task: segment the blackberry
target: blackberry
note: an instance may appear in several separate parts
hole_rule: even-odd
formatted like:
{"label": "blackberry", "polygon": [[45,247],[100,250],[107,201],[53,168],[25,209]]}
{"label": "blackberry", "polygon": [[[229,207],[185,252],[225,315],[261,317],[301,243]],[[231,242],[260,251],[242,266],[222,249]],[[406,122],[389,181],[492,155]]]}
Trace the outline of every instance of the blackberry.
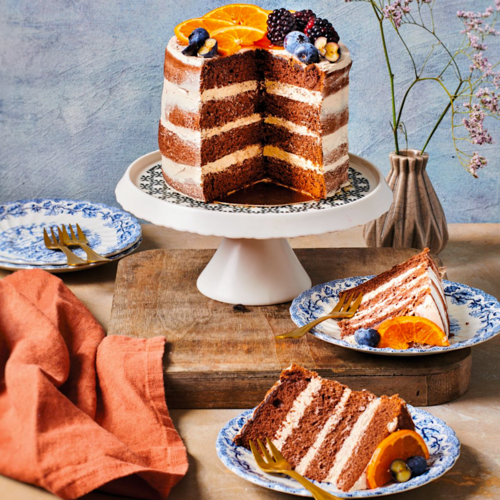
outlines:
{"label": "blackberry", "polygon": [[268,39],[275,45],[283,46],[285,36],[289,33],[296,30],[296,20],[292,13],[282,7],[281,9],[275,9],[268,17],[267,23],[268,29]]}
{"label": "blackberry", "polygon": [[293,15],[296,21],[297,30],[300,31],[304,31],[308,23],[311,18],[316,18],[316,16],[312,10],[308,9],[307,10],[303,10],[293,13]]}
{"label": "blackberry", "polygon": [[317,38],[322,37],[326,37],[329,42],[333,42],[338,43],[340,37],[336,31],[333,26],[328,20],[320,18],[316,18],[313,25],[305,32],[313,44]]}

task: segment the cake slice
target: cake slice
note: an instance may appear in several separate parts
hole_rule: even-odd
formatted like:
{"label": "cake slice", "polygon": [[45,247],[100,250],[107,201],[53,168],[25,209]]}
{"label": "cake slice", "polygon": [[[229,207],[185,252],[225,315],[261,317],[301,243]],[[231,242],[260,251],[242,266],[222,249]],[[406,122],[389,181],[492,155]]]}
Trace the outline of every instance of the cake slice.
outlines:
{"label": "cake slice", "polygon": [[351,336],[359,329],[375,328],[385,320],[401,316],[417,316],[429,319],[442,329],[448,338],[450,330],[450,324],[441,276],[439,270],[429,254],[427,247],[420,253],[412,257],[406,261],[354,288],[344,291],[341,295],[352,292],[356,296],[362,291],[363,296],[359,309],[353,318],[340,321],[339,325],[342,338]]}
{"label": "cake slice", "polygon": [[233,441],[238,445],[249,448],[249,440],[270,439],[294,468],[299,473],[310,479],[332,483],[340,490],[345,491],[367,489],[366,469],[377,446],[390,434],[401,429],[414,430],[414,424],[403,400],[397,396],[386,396],[378,397],[367,391],[354,391],[335,381],[321,378],[318,374],[297,365],[293,365],[281,373],[280,379],[266,395],[264,400],[254,411],[252,416]]}

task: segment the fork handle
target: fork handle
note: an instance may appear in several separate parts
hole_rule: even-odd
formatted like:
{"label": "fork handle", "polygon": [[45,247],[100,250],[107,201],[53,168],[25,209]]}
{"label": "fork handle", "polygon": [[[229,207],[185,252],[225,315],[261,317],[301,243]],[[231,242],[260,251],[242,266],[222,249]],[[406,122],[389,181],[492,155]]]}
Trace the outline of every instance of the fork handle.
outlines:
{"label": "fork handle", "polygon": [[294,339],[300,338],[308,332],[317,325],[329,319],[339,319],[348,318],[353,316],[353,314],[338,313],[336,314],[331,314],[318,318],[307,324],[297,329],[284,334],[277,335],[275,338],[278,339],[295,338]]}
{"label": "fork handle", "polygon": [[59,246],[60,250],[63,251],[67,258],[67,262],[69,266],[78,266],[82,265],[87,264],[87,262],[83,260],[76,255],[72,252],[68,248],[64,246]]}
{"label": "fork handle", "polygon": [[79,243],[79,246],[86,252],[87,256],[87,260],[89,263],[100,262],[107,262],[111,260],[98,254],[90,248],[87,244],[83,243]]}
{"label": "fork handle", "polygon": [[294,479],[311,492],[313,496],[316,500],[340,500],[340,498],[333,495],[320,488],[295,471],[281,471],[289,476]]}

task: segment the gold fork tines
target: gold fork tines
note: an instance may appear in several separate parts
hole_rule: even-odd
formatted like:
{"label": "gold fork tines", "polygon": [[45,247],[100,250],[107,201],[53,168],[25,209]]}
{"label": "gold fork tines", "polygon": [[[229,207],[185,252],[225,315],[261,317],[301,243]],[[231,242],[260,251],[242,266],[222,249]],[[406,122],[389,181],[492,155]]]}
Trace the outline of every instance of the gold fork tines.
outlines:
{"label": "gold fork tines", "polygon": [[314,484],[292,469],[292,467],[272,442],[271,440],[267,439],[267,448],[258,438],[257,442],[262,453],[259,453],[251,439],[249,442],[253,456],[259,468],[267,473],[280,473],[285,474],[294,479],[311,492],[313,496],[316,500],[340,500],[339,498],[327,492]]}
{"label": "gold fork tines", "polygon": [[330,313],[315,320],[299,328],[287,333],[278,335],[274,338],[279,339],[283,339],[290,338],[297,339],[303,336],[318,324],[329,319],[344,319],[353,317],[357,311],[362,301],[362,292],[354,299],[354,293],[349,294],[345,293],[340,298],[337,304]]}
{"label": "gold fork tines", "polygon": [[72,252],[67,247],[63,242],[61,233],[58,227],[59,239],[56,236],[53,229],[50,228],[52,239],[49,236],[45,228],[43,230],[44,239],[44,243],[47,249],[54,250],[59,250],[63,252],[66,256],[67,260],[69,266],[78,266],[83,265],[88,263],[81,259]]}
{"label": "gold fork tines", "polygon": [[61,227],[62,231],[62,235],[64,243],[68,246],[79,246],[86,252],[87,256],[87,260],[89,263],[102,262],[107,262],[111,260],[98,254],[94,251],[88,246],[88,241],[85,235],[78,224],[76,224],[77,228],[78,238],[75,234],[73,229],[71,225],[68,225],[71,235],[69,235],[67,229],[63,224]]}

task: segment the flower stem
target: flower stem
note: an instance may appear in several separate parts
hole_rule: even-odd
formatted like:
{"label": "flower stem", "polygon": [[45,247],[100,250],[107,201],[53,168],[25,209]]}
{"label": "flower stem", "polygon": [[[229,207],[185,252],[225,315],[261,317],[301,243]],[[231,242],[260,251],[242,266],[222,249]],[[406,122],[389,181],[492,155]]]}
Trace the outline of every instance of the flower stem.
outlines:
{"label": "flower stem", "polygon": [[441,115],[430,134],[421,151],[422,155],[425,151],[434,134],[440,125],[442,121],[458,96],[457,95],[461,87],[463,82],[460,82],[458,86],[450,100]]}
{"label": "flower stem", "polygon": [[379,16],[374,4],[372,2],[372,7],[379,22],[379,24],[385,57],[390,79],[391,91],[392,104],[393,124],[393,131],[395,143],[395,150],[396,154],[399,154],[398,131],[396,125],[397,121],[396,114],[395,89],[394,82],[394,75],[392,71],[387,48],[383,26],[383,17]]}

